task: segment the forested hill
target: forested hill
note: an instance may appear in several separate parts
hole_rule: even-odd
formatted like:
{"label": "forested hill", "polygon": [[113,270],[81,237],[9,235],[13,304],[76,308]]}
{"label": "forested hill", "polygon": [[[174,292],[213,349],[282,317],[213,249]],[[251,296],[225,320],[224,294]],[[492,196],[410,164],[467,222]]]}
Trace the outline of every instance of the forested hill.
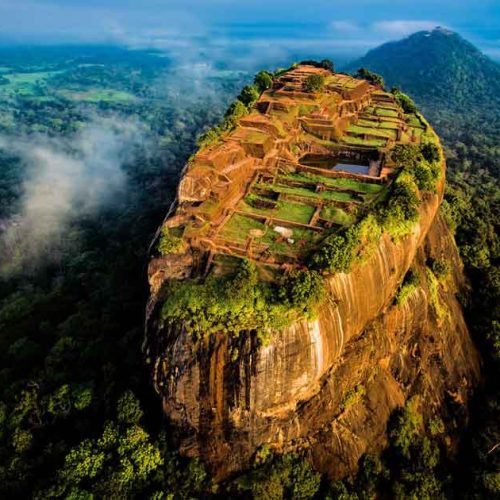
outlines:
{"label": "forested hill", "polygon": [[468,105],[486,106],[493,110],[500,102],[500,65],[490,59],[474,46],[456,33],[442,28],[437,28],[432,31],[420,31],[400,41],[389,42],[369,51],[364,57],[349,64],[348,70],[354,70],[362,67],[366,67],[384,76],[387,84],[401,87],[420,102],[438,101],[448,106],[458,108]]}
{"label": "forested hill", "polygon": [[483,354],[485,384],[478,393],[472,408],[472,416],[468,436],[463,441],[460,465],[461,471],[453,470],[458,490],[473,492],[480,497],[492,497],[498,494],[500,487],[498,477],[500,458],[497,444],[500,440],[500,409],[496,402],[500,397],[497,381],[500,374],[500,334],[497,327],[500,316],[499,227],[498,220],[500,192],[500,119],[498,111],[500,107],[500,65],[491,60],[457,34],[441,28],[430,31],[418,32],[402,40],[385,44],[370,51],[362,58],[350,64],[347,70],[353,71],[363,67],[380,74],[388,87],[397,86],[414,98],[436,129],[444,144],[447,158],[447,189],[442,209],[456,233],[455,237],[471,284],[472,292],[466,301],[468,325]]}
{"label": "forested hill", "polygon": [[500,65],[487,57],[482,52],[456,33],[440,28],[430,31],[421,31],[401,40],[384,44],[370,51],[362,58],[351,63],[346,70],[351,71],[364,67],[383,76],[387,87],[397,86],[412,96],[436,129],[448,149],[448,160],[452,159],[451,174],[457,173],[452,161],[466,158],[475,165],[474,175],[478,175],[482,167],[497,179],[500,177],[500,147],[497,140],[500,135]]}

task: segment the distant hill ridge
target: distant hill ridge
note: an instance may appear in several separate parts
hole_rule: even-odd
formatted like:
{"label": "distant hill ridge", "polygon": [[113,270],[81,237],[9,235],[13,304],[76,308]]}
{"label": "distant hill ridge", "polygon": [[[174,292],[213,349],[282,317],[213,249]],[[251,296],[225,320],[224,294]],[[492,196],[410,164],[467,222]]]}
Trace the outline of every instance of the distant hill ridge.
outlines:
{"label": "distant hill ridge", "polygon": [[363,57],[351,63],[344,70],[353,71],[361,67],[365,67],[384,76],[387,86],[398,86],[421,102],[445,104],[451,108],[458,108],[469,105],[480,105],[492,110],[500,105],[500,65],[489,58],[473,45],[454,32],[440,26],[431,31],[420,31],[401,40],[386,43],[370,51]]}

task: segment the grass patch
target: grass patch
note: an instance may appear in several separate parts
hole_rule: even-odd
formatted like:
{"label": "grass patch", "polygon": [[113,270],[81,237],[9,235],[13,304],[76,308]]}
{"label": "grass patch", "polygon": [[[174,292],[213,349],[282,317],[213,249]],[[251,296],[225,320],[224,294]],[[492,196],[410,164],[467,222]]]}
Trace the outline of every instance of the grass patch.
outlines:
{"label": "grass patch", "polygon": [[294,243],[290,243],[280,235],[280,234],[273,230],[273,226],[268,226],[266,234],[262,238],[261,243],[269,245],[269,251],[275,254],[292,255],[296,256],[306,254],[316,247],[320,240],[324,237],[323,233],[297,227],[288,227],[292,232],[291,238]]}
{"label": "grass patch", "polygon": [[285,176],[280,176],[279,179],[285,179],[294,180],[299,182],[320,183],[330,187],[337,187],[341,189],[349,189],[364,194],[377,194],[383,190],[385,185],[359,181],[353,179],[338,177],[332,178],[308,172],[296,172],[288,174]]}
{"label": "grass patch", "polygon": [[315,210],[313,206],[285,201],[278,201],[275,208],[258,208],[253,205],[253,199],[263,199],[255,196],[256,195],[249,195],[240,204],[238,208],[243,211],[273,218],[276,218],[299,223],[308,224]]}
{"label": "grass patch", "polygon": [[124,103],[136,101],[136,98],[133,94],[123,91],[111,89],[90,89],[92,90],[81,91],[65,90],[60,92],[61,95],[71,100],[94,103],[100,102],[117,103]]}
{"label": "grass patch", "polygon": [[238,214],[234,214],[223,227],[220,235],[225,238],[243,242],[245,241],[250,231],[256,229],[266,232],[266,226],[261,222],[255,219]]}
{"label": "grass patch", "polygon": [[370,120],[361,118],[357,121],[355,125],[370,127],[376,129],[385,129],[396,130],[399,128],[399,124],[397,122],[387,121],[383,121],[379,122],[375,120]]}
{"label": "grass patch", "polygon": [[341,209],[336,207],[323,207],[321,211],[320,217],[327,220],[334,222],[334,223],[346,226],[354,223],[356,219],[356,216],[348,213]]}
{"label": "grass patch", "polygon": [[[256,242],[269,246],[269,250],[273,253],[279,253],[289,255],[297,255],[306,253],[313,249],[324,235],[320,232],[309,230],[305,228],[289,227],[292,232],[291,238],[294,242],[290,243],[272,228],[275,226],[267,226],[262,222],[252,218],[239,214],[234,214],[222,229],[220,235],[222,238],[242,243],[245,242],[248,235],[251,230],[256,229],[261,230],[263,234],[260,238],[256,238]],[[300,212],[300,216],[304,217],[304,212]],[[300,211],[302,210],[305,205],[301,205]],[[272,214],[261,214],[265,216],[269,216]],[[287,220],[291,221],[289,214]],[[310,210],[314,207],[306,207]],[[273,211],[273,216],[276,216]]]}
{"label": "grass patch", "polygon": [[376,107],[380,109],[399,110],[400,108],[396,103],[388,102],[384,102],[378,102],[376,105]]}
{"label": "grass patch", "polygon": [[279,136],[281,137],[285,137],[287,134],[287,133],[284,128],[282,121],[271,115],[270,120],[272,125],[275,126],[278,131]]}
{"label": "grass patch", "polygon": [[410,125],[416,127],[422,128],[426,127],[424,125],[416,115],[412,113],[413,114],[406,114],[405,117],[405,121]]}
{"label": "grass patch", "polygon": [[283,241],[279,234],[271,229],[266,235],[265,239],[270,245],[270,251],[277,253],[298,255],[301,254],[306,254],[312,250],[318,244],[319,240],[323,237],[322,233],[309,230],[304,228],[290,227],[292,234],[291,239],[295,242],[292,244]]}
{"label": "grass patch", "polygon": [[301,196],[319,200],[326,200],[337,201],[352,202],[353,198],[351,194],[345,192],[329,191],[325,191],[317,193],[305,187],[295,187],[278,184],[264,184],[256,186],[266,189],[269,189],[276,192],[286,194]]}
{"label": "grass patch", "polygon": [[258,144],[262,144],[266,142],[269,138],[269,136],[263,132],[255,131],[252,130],[246,134],[243,140],[243,142],[247,143]]}
{"label": "grass patch", "polygon": [[308,105],[304,104],[300,104],[298,107],[298,116],[304,116],[310,114],[314,111],[317,111],[320,107],[316,104]]}
{"label": "grass patch", "polygon": [[386,143],[386,139],[363,139],[358,137],[350,136],[343,136],[342,139],[343,142],[350,145],[357,145],[373,147],[385,147]]}
{"label": "grass patch", "polygon": [[288,220],[304,224],[308,224],[316,208],[312,206],[284,201],[280,201],[277,205],[275,213],[275,217],[281,219]]}
{"label": "grass patch", "polygon": [[408,131],[407,130],[407,135],[410,137],[414,136],[420,139],[421,139],[422,136],[424,131],[423,130],[423,129],[416,127],[410,127]]}
{"label": "grass patch", "polygon": [[358,134],[366,134],[391,139],[396,139],[396,132],[391,129],[387,129],[377,128],[369,126],[361,126],[357,124],[353,124],[347,128],[347,132]]}
{"label": "grass patch", "polygon": [[392,117],[396,118],[399,116],[398,112],[394,109],[383,108],[381,107],[376,107],[375,110],[375,114],[378,116]]}

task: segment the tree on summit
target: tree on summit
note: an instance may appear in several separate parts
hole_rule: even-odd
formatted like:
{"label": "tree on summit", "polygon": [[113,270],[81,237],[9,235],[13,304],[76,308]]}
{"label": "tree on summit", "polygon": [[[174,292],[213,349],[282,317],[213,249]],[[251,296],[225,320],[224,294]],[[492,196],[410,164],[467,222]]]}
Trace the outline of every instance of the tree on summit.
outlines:
{"label": "tree on summit", "polygon": [[331,60],[327,59],[323,59],[320,63],[321,67],[328,70],[332,72],[334,72],[334,64]]}
{"label": "tree on summit", "polygon": [[243,104],[249,108],[259,99],[260,95],[259,91],[255,85],[246,85],[242,90],[238,96],[238,98]]}
{"label": "tree on summit", "polygon": [[272,75],[268,72],[263,70],[263,71],[258,72],[255,76],[254,81],[255,86],[259,89],[260,93],[272,87],[273,82]]}
{"label": "tree on summit", "polygon": [[373,84],[382,86],[383,88],[385,84],[383,77],[380,75],[371,71],[366,68],[359,68],[355,75],[358,78],[362,78],[367,80]]}
{"label": "tree on summit", "polygon": [[305,80],[304,84],[305,88],[308,92],[317,92],[323,89],[325,81],[324,77],[321,75],[317,74],[313,74],[308,76]]}

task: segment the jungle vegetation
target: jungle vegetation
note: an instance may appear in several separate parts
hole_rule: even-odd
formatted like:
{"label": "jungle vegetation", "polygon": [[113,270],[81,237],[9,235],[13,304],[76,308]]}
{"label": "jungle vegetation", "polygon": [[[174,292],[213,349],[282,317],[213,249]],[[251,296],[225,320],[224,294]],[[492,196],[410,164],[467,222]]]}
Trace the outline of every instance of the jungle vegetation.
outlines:
{"label": "jungle vegetation", "polygon": [[[500,372],[498,237],[498,178],[500,121],[472,78],[441,93],[450,78],[449,68],[441,68],[442,81],[434,75],[409,76],[407,86],[368,61],[362,65],[381,73],[391,85],[398,85],[414,98],[443,139],[448,163],[448,186],[442,210],[455,235],[473,291],[464,301],[468,324],[484,358],[484,383],[471,406],[471,424],[462,441],[458,464],[448,461],[443,443],[447,422],[420,420],[418,409],[422,401],[412,400],[392,417],[388,430],[389,448],[381,457],[363,457],[357,477],[333,483],[320,476],[303,457],[295,455],[275,456],[267,449],[258,451],[253,470],[227,484],[216,486],[199,462],[179,457],[140,356],[144,307],[147,295],[144,267],[149,243],[172,198],[181,168],[195,148],[196,138],[223,118],[223,113],[244,83],[252,81],[249,75],[210,76],[205,83],[218,98],[213,103],[193,92],[182,99],[161,82],[182,80],[168,60],[151,51],[129,51],[104,47],[91,49],[73,48],[40,48],[37,53],[4,48],[0,54],[2,68],[0,118],[1,136],[41,134],[49,138],[70,137],[96,113],[141,120],[159,148],[137,151],[124,168],[128,186],[123,197],[93,214],[69,221],[65,238],[78,244],[64,248],[52,259],[29,266],[21,273],[3,275],[0,281],[0,495],[7,498],[30,497],[58,498],[127,497],[165,498],[174,493],[182,497],[252,495],[257,498],[309,498],[315,495],[343,498],[373,498],[389,491],[398,498],[437,498],[441,496],[493,497],[499,493],[499,454],[493,451],[500,440],[498,379]],[[0,150],[0,222],[4,223],[18,211],[27,172],[22,157],[3,145]],[[287,288],[280,299],[294,304],[315,281],[299,275],[295,286]],[[259,92],[269,83],[263,74],[254,82]],[[423,188],[430,179],[425,173],[414,174]],[[463,71],[469,59],[453,58]],[[412,203],[403,202],[402,209],[411,215]],[[256,93],[250,89],[244,94],[251,100]],[[433,273],[446,272],[432,263]],[[407,58],[414,61],[414,51]]]}

